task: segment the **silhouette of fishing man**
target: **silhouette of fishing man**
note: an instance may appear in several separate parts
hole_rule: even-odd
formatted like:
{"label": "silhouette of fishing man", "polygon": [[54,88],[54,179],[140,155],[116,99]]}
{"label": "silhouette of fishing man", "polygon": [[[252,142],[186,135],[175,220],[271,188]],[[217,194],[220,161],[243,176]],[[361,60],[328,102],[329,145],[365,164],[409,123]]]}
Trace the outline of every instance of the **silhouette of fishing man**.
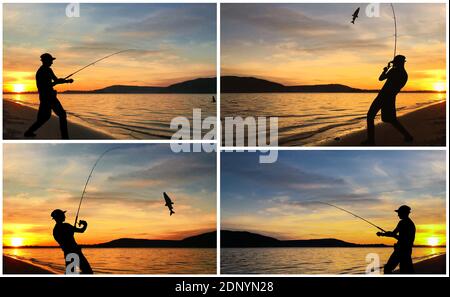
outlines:
{"label": "silhouette of fishing man", "polygon": [[[375,145],[375,131],[374,120],[378,112],[381,110],[381,117],[382,121],[392,124],[404,137],[404,142],[413,142],[413,137],[398,120],[396,114],[396,96],[405,85],[408,79],[408,75],[405,69],[404,65],[406,61],[406,57],[402,55],[397,55],[383,70],[379,78],[379,81],[387,80],[372,103],[367,114],[367,139],[361,143],[364,145]],[[388,68],[392,63],[392,68]]]}
{"label": "silhouette of fishing man", "polygon": [[51,67],[55,58],[48,53],[44,53],[40,57],[42,65],[36,73],[36,83],[39,95],[40,103],[36,121],[24,134],[25,137],[36,137],[35,131],[36,131],[51,118],[52,109],[58,117],[60,123],[61,139],[68,139],[67,117],[66,112],[57,98],[57,92],[53,87],[58,84],[73,83],[73,79],[65,79],[57,78]]}
{"label": "silhouette of fishing man", "polygon": [[414,242],[416,229],[414,223],[409,217],[411,210],[410,206],[402,205],[396,211],[400,219],[400,221],[397,226],[393,231],[383,232],[377,232],[378,236],[392,237],[398,240],[394,247],[394,251],[387,262],[384,267],[384,274],[391,274],[396,267],[400,264],[400,274],[413,274],[414,270],[411,255]]}
{"label": "silhouette of fishing man", "polygon": [[[89,263],[83,254],[80,247],[79,247],[74,238],[74,233],[84,233],[87,228],[87,222],[82,220],[79,221],[81,228],[76,227],[64,222],[66,218],[65,216],[65,212],[59,209],[55,209],[51,214],[51,216],[55,221],[56,223],[53,230],[53,236],[60,246],[64,253],[65,259],[68,254],[73,253],[77,254],[79,258],[79,268],[82,274],[93,274],[93,271]],[[71,263],[66,261],[66,267]]]}

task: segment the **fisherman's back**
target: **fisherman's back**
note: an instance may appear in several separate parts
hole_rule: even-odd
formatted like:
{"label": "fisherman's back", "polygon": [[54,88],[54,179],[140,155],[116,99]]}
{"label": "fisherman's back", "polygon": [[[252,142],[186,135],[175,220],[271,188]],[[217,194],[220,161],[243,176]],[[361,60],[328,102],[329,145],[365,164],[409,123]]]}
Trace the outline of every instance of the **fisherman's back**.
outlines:
{"label": "fisherman's back", "polygon": [[410,218],[406,218],[404,219],[403,219],[399,222],[397,227],[399,231],[398,240],[398,245],[401,249],[406,248],[404,249],[408,249],[412,248],[414,243],[416,230],[415,225],[413,222]]}
{"label": "fisherman's back", "polygon": [[395,67],[388,71],[387,75],[387,79],[385,83],[380,91],[380,94],[393,96],[397,95],[400,91],[406,84],[408,79],[408,75],[404,67]]}
{"label": "fisherman's back", "polygon": [[73,252],[77,252],[80,249],[74,238],[74,227],[71,225],[67,223],[57,223],[54,228],[53,230],[53,234],[54,238],[58,243],[64,252],[65,254]]}
{"label": "fisherman's back", "polygon": [[53,79],[55,75],[54,76],[53,70],[49,67],[42,65],[37,71],[35,76],[36,80],[36,84],[39,94],[45,94],[52,93],[54,92],[53,85]]}

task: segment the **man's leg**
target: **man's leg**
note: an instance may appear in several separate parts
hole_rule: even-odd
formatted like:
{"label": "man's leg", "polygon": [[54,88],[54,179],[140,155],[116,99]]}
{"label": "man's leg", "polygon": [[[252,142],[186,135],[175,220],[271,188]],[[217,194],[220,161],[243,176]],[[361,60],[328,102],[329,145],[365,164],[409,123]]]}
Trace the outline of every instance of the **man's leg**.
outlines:
{"label": "man's leg", "polygon": [[397,250],[394,249],[394,251],[387,262],[384,267],[384,274],[391,274],[400,262],[399,255],[397,251]]}
{"label": "man's leg", "polygon": [[396,128],[404,137],[405,142],[411,142],[413,141],[413,137],[412,136],[398,120],[398,119],[393,120],[395,121],[391,121],[391,123],[395,129]]}
{"label": "man's leg", "polygon": [[36,131],[51,118],[51,108],[49,104],[41,102],[39,108],[37,115],[37,119],[36,120],[24,134],[24,136],[28,137],[32,137],[35,136],[34,132]]}
{"label": "man's leg", "polygon": [[59,118],[60,125],[61,137],[63,139],[69,139],[68,133],[67,120],[67,116],[66,112],[57,98],[54,98],[52,104],[52,108],[55,113]]}
{"label": "man's leg", "polygon": [[414,268],[411,255],[412,253],[412,251],[410,250],[408,251],[403,251],[401,252],[400,261],[400,273],[403,274],[413,274],[414,272]]}
{"label": "man's leg", "polygon": [[93,271],[88,261],[82,252],[81,251],[78,253],[80,262],[79,261],[80,266],[81,274],[93,274]]}
{"label": "man's leg", "polygon": [[380,100],[378,96],[372,103],[368,111],[367,116],[367,140],[362,143],[362,144],[369,145],[374,145],[375,143],[374,119],[381,108],[381,98]]}

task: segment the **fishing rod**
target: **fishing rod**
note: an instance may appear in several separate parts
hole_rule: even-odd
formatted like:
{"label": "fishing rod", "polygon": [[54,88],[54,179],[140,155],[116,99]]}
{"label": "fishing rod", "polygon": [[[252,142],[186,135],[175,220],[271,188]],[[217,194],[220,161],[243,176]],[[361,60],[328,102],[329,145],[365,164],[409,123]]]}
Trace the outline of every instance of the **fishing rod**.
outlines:
{"label": "fishing rod", "polygon": [[88,176],[85,184],[82,193],[78,207],[74,224],[75,227],[78,221],[78,218],[81,206],[87,186],[90,180],[92,175],[95,168],[99,162],[103,157],[105,155],[109,152],[115,149],[117,149],[120,147],[114,147],[106,150],[101,154],[94,164]]}
{"label": "fishing rod", "polygon": [[387,232],[382,228],[376,225],[362,217],[354,213],[340,207],[326,202],[317,201],[317,203],[319,203],[327,205],[333,207],[350,214],[357,218],[358,218],[366,222],[375,227],[383,232]]}
{"label": "fishing rod", "polygon": [[392,10],[394,22],[394,53],[393,57],[395,58],[396,54],[397,44],[397,23],[395,11],[393,3],[390,3],[391,8]]}
{"label": "fishing rod", "polygon": [[75,74],[83,70],[88,67],[96,64],[97,63],[110,57],[124,52],[130,51],[133,49],[126,49],[128,50],[124,50],[113,53],[94,61],[95,62],[90,63],[74,72],[71,74],[65,77],[64,79],[68,79],[69,78]]}

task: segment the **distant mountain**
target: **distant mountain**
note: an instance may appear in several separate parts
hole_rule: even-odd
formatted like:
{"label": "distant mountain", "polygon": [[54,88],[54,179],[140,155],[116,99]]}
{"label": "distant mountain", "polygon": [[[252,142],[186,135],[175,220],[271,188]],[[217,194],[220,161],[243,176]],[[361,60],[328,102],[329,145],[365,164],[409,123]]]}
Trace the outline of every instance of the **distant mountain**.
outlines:
{"label": "distant mountain", "polygon": [[258,234],[245,231],[235,231],[221,230],[221,247],[257,247],[280,246],[281,241],[272,237],[270,237]]}
{"label": "distant mountain", "polygon": [[221,230],[221,247],[238,247],[242,248],[247,247],[370,247],[383,247],[387,245],[377,244],[363,245],[351,243],[336,239],[331,238],[323,239],[297,240],[279,240],[275,238],[258,234],[245,231],[237,231]]}
{"label": "distant mountain", "polygon": [[[138,86],[118,85],[113,85],[104,88],[90,91],[82,91],[82,93],[133,93],[137,94],[142,93],[164,93],[167,91],[167,87],[162,87],[142,86]],[[79,93],[79,91],[66,91],[62,93]]]}
{"label": "distant mountain", "polygon": [[88,247],[105,248],[145,248],[164,247],[197,248],[216,248],[216,240],[217,232],[214,231],[194,236],[188,237],[184,239],[180,240],[161,240],[143,239],[123,238],[110,241],[109,242],[92,245]]}
{"label": "distant mountain", "polygon": [[345,85],[339,84],[321,84],[319,85],[313,85],[293,86],[289,86],[285,87],[287,92],[319,92],[324,93],[328,92],[333,93],[341,93],[362,92],[371,92],[373,91],[354,88]]}
{"label": "distant mountain", "polygon": [[266,80],[253,77],[248,77],[226,76],[221,76],[221,93],[248,93],[271,92],[281,92],[285,91],[286,87],[284,85]]}
{"label": "distant mountain", "polygon": [[178,83],[170,85],[167,89],[172,93],[203,93],[216,94],[216,78],[199,78],[197,79],[191,80]]}
{"label": "distant mountain", "polygon": [[76,91],[68,90],[61,93],[71,93],[76,94],[80,93],[84,94],[89,93],[99,94],[104,93],[120,93],[141,94],[145,94],[149,93],[154,94],[164,93],[166,94],[170,93],[177,94],[216,94],[216,78],[200,78],[192,80],[177,83],[166,87],[150,86],[141,86],[119,85],[114,85],[110,86],[100,89],[88,91]]}
{"label": "distant mountain", "polygon": [[339,93],[358,92],[373,92],[373,91],[354,88],[340,84],[327,84],[311,85],[289,86],[285,86],[279,83],[253,77],[223,76],[221,78],[221,93],[253,93],[276,92],[318,92],[322,93],[327,92]]}

